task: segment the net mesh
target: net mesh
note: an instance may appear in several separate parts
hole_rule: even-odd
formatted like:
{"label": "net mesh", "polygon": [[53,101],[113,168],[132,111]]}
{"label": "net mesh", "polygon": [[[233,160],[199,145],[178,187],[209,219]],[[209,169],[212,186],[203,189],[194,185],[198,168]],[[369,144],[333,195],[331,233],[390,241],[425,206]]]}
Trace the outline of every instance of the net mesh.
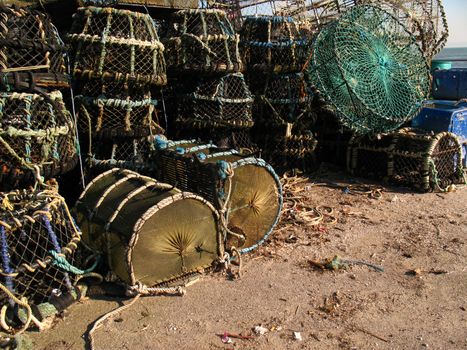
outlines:
{"label": "net mesh", "polygon": [[374,6],[356,6],[321,31],[314,44],[313,55],[309,69],[310,79],[335,107],[342,123],[359,133],[374,133],[392,131],[414,116],[427,94],[430,83],[429,68],[413,36],[390,14]]}
{"label": "net mesh", "polygon": [[304,19],[310,22],[313,31],[319,30],[354,6],[360,4],[374,4],[393,15],[411,31],[422,49],[427,58],[431,58],[443,48],[446,42],[448,35],[448,25],[443,5],[441,0],[412,0],[408,1],[404,0],[347,0],[325,1],[306,0],[304,1],[295,1],[295,3],[281,9],[281,12],[299,19]]}
{"label": "net mesh", "polygon": [[244,18],[252,16],[276,14],[281,7],[288,5],[289,1],[263,0],[221,0],[213,1],[207,0],[209,1],[201,1],[201,6],[207,8],[216,8],[223,9],[234,26],[238,29],[240,29],[243,23]]}
{"label": "net mesh", "polygon": [[2,80],[12,80],[11,83],[19,78],[22,80],[30,78],[20,73],[14,80],[13,74],[25,71],[35,75],[35,84],[39,86],[56,87],[63,87],[68,85],[65,73],[64,53],[65,49],[56,29],[46,15],[37,11],[10,7],[0,4],[0,73],[2,73]]}
{"label": "net mesh", "polygon": [[[2,283],[17,297],[26,297],[29,302],[37,305],[48,301],[55,289],[62,292],[72,291],[75,276],[53,265],[50,250],[62,254],[70,264],[76,263],[78,254],[76,249],[80,239],[80,233],[71,216],[64,200],[54,191],[47,190],[38,192],[18,191],[0,194],[3,203],[0,207],[0,243],[2,247]],[[0,304],[6,304],[8,299],[6,295],[2,293]]]}
{"label": "net mesh", "polygon": [[249,128],[253,125],[252,112],[253,98],[249,90],[241,73],[231,73],[219,78],[207,78],[200,81],[197,86],[194,92],[186,95],[180,106],[179,114],[177,120],[179,124],[197,128],[227,128],[236,129]]}
{"label": "net mesh", "polygon": [[249,83],[250,88],[256,97],[255,104],[255,122],[259,122],[266,125],[273,126],[284,125],[288,123],[294,123],[309,118],[309,108],[311,99],[302,73],[273,75],[251,79]]}
{"label": "net mesh", "polygon": [[262,131],[261,127],[255,130],[255,138],[261,150],[261,156],[279,172],[298,169],[307,172],[313,170],[316,165],[316,159],[315,152],[317,144],[317,139],[308,131],[294,128],[289,124],[283,128],[269,128],[267,132]]}
{"label": "net mesh", "polygon": [[128,137],[141,136],[148,136],[156,131],[160,132],[160,128],[157,123],[157,118],[153,118],[155,106],[158,102],[151,99],[151,95],[149,91],[133,91],[136,89],[124,90],[115,90],[117,98],[112,97],[112,94],[99,94],[87,96],[77,96],[75,100],[78,107],[78,124],[80,132],[84,135],[91,135],[91,137],[98,137],[111,138],[117,136],[124,136]]}
{"label": "net mesh", "polygon": [[168,68],[174,71],[196,72],[197,71],[224,73],[241,71],[243,67],[239,52],[239,37],[235,32],[230,22],[223,11],[217,10],[182,10],[175,13],[171,18],[168,31],[164,43],[166,47],[166,55]]}
{"label": "net mesh", "polygon": [[373,4],[392,14],[408,28],[414,35],[427,58],[431,58],[443,48],[447,40],[448,34],[448,24],[442,0],[335,0],[328,1],[306,0],[273,0],[269,1],[261,0],[220,0],[216,1],[207,1],[204,6],[224,9],[234,25],[240,28],[245,17],[251,16],[266,15],[290,16],[294,18],[299,26],[300,31],[305,35],[314,34],[344,13],[356,5]]}
{"label": "net mesh", "polygon": [[378,178],[385,178],[397,184],[411,187],[423,191],[438,190],[445,191],[453,184],[459,184],[464,182],[461,160],[461,147],[455,135],[445,132],[434,135],[421,131],[406,128],[379,138],[355,138],[349,143],[348,160],[348,169],[355,174],[365,176],[372,175]]}
{"label": "net mesh", "polygon": [[75,166],[77,158],[77,146],[74,121],[66,109],[59,91],[46,94],[10,93],[0,93],[0,130],[1,158],[0,162],[2,182],[2,186],[6,186],[7,180],[19,181],[23,178],[30,177],[35,166],[39,167],[42,176],[48,178],[67,171]]}
{"label": "net mesh", "polygon": [[212,142],[222,148],[234,149],[242,153],[251,153],[259,151],[259,148],[254,138],[250,129],[233,130],[224,128],[218,129],[191,127],[186,124],[177,129],[177,138],[180,139],[194,138],[201,142]]}
{"label": "net mesh", "polygon": [[78,9],[74,17],[73,25],[68,36],[71,46],[72,70],[76,78],[102,78],[108,80],[127,81],[160,85],[165,85],[167,81],[165,61],[163,53],[164,47],[159,40],[154,23],[149,15],[129,11],[110,8],[87,7]]}
{"label": "net mesh", "polygon": [[300,72],[304,66],[309,54],[309,46],[308,41],[303,38],[296,23],[291,17],[271,16],[260,16],[256,17],[247,17],[240,32],[241,34],[241,46],[243,51],[242,55],[245,63],[249,70],[278,73],[295,72]]}
{"label": "net mesh", "polygon": [[57,31],[48,17],[44,14],[37,11],[8,7],[0,4],[0,72],[12,72],[24,70],[46,73],[65,73],[64,52],[64,46],[58,35]]}
{"label": "net mesh", "polygon": [[92,178],[104,171],[116,167],[138,171],[147,173],[151,167],[150,156],[150,152],[152,148],[150,137],[135,137],[131,138],[127,137],[123,138],[116,137],[111,140],[105,139],[95,140],[92,155],[89,161],[91,168],[88,174],[88,178]]}

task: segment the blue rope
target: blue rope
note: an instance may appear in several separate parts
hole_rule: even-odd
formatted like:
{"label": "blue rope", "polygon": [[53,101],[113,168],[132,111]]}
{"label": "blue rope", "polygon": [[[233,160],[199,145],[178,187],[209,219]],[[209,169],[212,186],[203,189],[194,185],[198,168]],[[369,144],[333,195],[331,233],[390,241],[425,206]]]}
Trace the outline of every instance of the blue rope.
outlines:
{"label": "blue rope", "polygon": [[167,148],[168,147],[168,143],[165,139],[158,135],[157,135],[154,140],[154,145],[157,151],[158,150],[162,150]]}
{"label": "blue rope", "polygon": [[218,169],[218,175],[221,180],[226,180],[228,176],[227,171],[229,167],[229,163],[225,161],[221,160],[220,160],[216,162]]}
{"label": "blue rope", "polygon": [[57,267],[65,271],[72,273],[76,275],[84,275],[89,273],[93,271],[97,266],[100,260],[100,256],[91,267],[85,270],[82,270],[74,266],[70,263],[67,260],[64,256],[62,256],[54,250],[50,250],[49,253],[53,258],[52,265]]}
{"label": "blue rope", "polygon": [[201,152],[197,154],[198,159],[201,160],[205,160],[207,157],[205,153]]}
{"label": "blue rope", "polygon": [[[59,253],[61,252],[61,248],[56,235],[52,228],[51,224],[47,216],[46,215],[42,215],[42,219],[43,221],[49,236],[56,252]],[[68,289],[71,290],[73,289],[71,282],[67,273],[64,274],[65,279],[65,283]]]}
{"label": "blue rope", "polygon": [[[1,250],[2,264],[3,269],[6,274],[10,274],[14,271],[11,269],[10,262],[10,257],[8,251],[8,244],[6,236],[6,231],[4,226],[0,224],[0,230]],[[14,290],[13,281],[11,276],[5,276],[5,280],[7,288],[12,292],[14,292]],[[11,299],[10,302],[12,302]]]}

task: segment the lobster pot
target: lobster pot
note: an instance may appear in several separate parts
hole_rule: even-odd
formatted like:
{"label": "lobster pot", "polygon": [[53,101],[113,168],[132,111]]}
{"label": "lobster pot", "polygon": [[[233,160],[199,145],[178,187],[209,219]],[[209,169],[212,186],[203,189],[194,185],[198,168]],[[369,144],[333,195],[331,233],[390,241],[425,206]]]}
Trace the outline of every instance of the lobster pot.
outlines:
{"label": "lobster pot", "polygon": [[221,148],[234,149],[243,154],[246,153],[251,153],[259,151],[259,149],[254,139],[250,129],[243,129],[235,130],[223,128],[219,129],[202,128],[194,126],[182,125],[178,129],[176,135],[179,139],[187,138],[191,137],[206,143],[211,142]]}
{"label": "lobster pot", "polygon": [[[78,227],[76,226],[64,200],[57,192],[52,190],[36,191],[17,190],[9,193],[0,193],[0,231],[2,283],[10,292],[18,298],[26,297],[29,304],[38,305],[47,302],[54,295],[74,291],[73,285],[77,276],[67,272],[63,265],[58,264],[58,259],[65,259],[70,266],[75,264],[79,253],[77,249],[81,234]],[[14,302],[8,303],[8,297],[5,293],[1,293],[1,305],[12,304]]]}
{"label": "lobster pot", "polygon": [[[284,125],[288,123],[293,123],[300,119],[306,119],[309,113],[309,107],[311,100],[310,96],[307,90],[306,84],[302,73],[273,75],[269,76],[264,79],[256,79],[249,84],[253,92],[257,96],[256,105],[257,112],[256,117],[261,120],[264,124],[273,126],[280,125]],[[251,86],[255,84],[261,85],[256,88]]]}
{"label": "lobster pot", "polygon": [[261,137],[262,141],[259,142],[263,149],[262,154],[265,159],[282,172],[283,171],[298,169],[305,171],[311,170],[316,165],[315,152],[317,145],[317,141],[311,133],[303,133],[301,132],[285,134],[279,134],[275,132],[270,132],[272,133]]}
{"label": "lobster pot", "polygon": [[395,133],[384,134],[379,137],[361,136],[363,137],[354,136],[350,139],[347,151],[347,169],[351,174],[360,176],[383,179],[388,177],[388,167],[391,157],[391,151],[394,146],[394,139]]}
{"label": "lobster pot", "polygon": [[0,93],[0,154],[1,178],[4,185],[18,181],[27,181],[33,178],[31,171],[38,167],[41,175],[47,178],[67,172],[75,166],[77,161],[77,145],[74,120],[66,109],[60,92],[57,91],[45,94],[15,93]]}
{"label": "lobster pot", "polygon": [[[202,145],[194,141],[165,141],[156,137],[156,150],[153,155],[155,169],[154,176],[160,180],[176,186],[181,189],[190,191],[199,194],[214,204],[217,209],[225,209],[226,224],[229,230],[237,233],[239,237],[229,235],[228,245],[232,245],[240,249],[244,253],[256,248],[266,240],[279,220],[282,203],[282,191],[279,179],[271,166],[261,159],[249,156],[244,156],[235,151],[224,151],[211,144]],[[229,178],[229,168],[232,172]]]}
{"label": "lobster pot", "polygon": [[166,85],[166,71],[163,53],[164,47],[159,40],[154,23],[149,15],[130,11],[111,8],[88,7],[79,9],[74,16],[73,24],[68,37],[71,49],[72,67],[73,74],[76,78],[85,79],[95,78],[113,81],[123,81],[141,84]]}
{"label": "lobster pot", "polygon": [[422,191],[439,190],[447,190],[450,185],[462,183],[463,177],[461,158],[461,146],[454,134],[443,132],[435,135],[425,132],[406,128],[394,133],[383,136],[379,139],[364,138],[351,140],[348,150],[348,170],[355,174],[365,176],[372,175],[379,178],[386,178],[395,183],[411,187]]}
{"label": "lobster pot", "polygon": [[241,30],[241,45],[243,59],[248,70],[279,73],[300,72],[304,66],[308,58],[309,45],[307,41],[303,38],[295,21],[292,17],[270,16],[263,15],[259,16],[246,17]]}
{"label": "lobster pot", "polygon": [[93,170],[99,172],[117,167],[134,170],[142,171],[150,166],[149,161],[150,152],[151,148],[150,137],[132,138],[121,138],[117,137],[110,140],[106,139],[96,140],[92,147],[93,152],[91,157],[89,160],[91,166],[97,168]]}
{"label": "lobster pot", "polygon": [[107,258],[111,271],[128,285],[134,285],[139,282],[150,287],[190,273],[199,271],[210,266],[218,256],[218,236],[217,215],[213,206],[197,195],[177,190],[173,186],[161,183],[128,170],[114,168],[96,177],[86,188],[77,203],[78,222],[83,231],[83,239],[90,247],[103,253]]}
{"label": "lobster pot", "polygon": [[232,73],[219,78],[213,78],[202,80],[198,85],[193,93],[186,95],[183,102],[180,107],[180,111],[178,120],[179,124],[186,125],[195,128],[220,128],[235,129],[250,128],[253,124],[252,114],[253,98],[249,90],[241,73]]}
{"label": "lobster pot", "polygon": [[14,7],[0,6],[0,73],[2,77],[0,85],[0,89],[4,91],[14,90],[19,91],[28,89],[32,87],[51,88],[63,88],[69,86],[64,60],[65,48],[54,26],[46,15],[37,11]]}
{"label": "lobster pot", "polygon": [[139,100],[134,99],[129,96],[123,99],[113,98],[107,98],[102,95],[96,97],[82,96],[77,96],[75,100],[78,106],[78,125],[81,133],[95,137],[111,138],[120,136],[133,137],[148,136],[151,132],[159,127],[153,119],[154,110],[157,101],[151,99],[151,95],[148,91],[145,97]]}
{"label": "lobster pot", "polygon": [[355,6],[320,31],[313,43],[313,53],[308,66],[309,80],[329,103],[338,111],[337,115],[342,124],[357,133],[369,135],[393,131],[414,117],[427,95],[430,84],[429,68],[423,53],[416,43],[416,38],[395,17],[376,6],[363,5]]}
{"label": "lobster pot", "polygon": [[188,10],[182,10],[174,13],[170,19],[166,37],[164,41],[166,48],[166,57],[168,69],[174,72],[183,72],[190,73],[194,72],[221,73],[239,72],[243,70],[243,66],[239,51],[239,35],[235,33],[224,11],[219,10],[193,9]]}
{"label": "lobster pot", "polygon": [[446,190],[450,185],[464,183],[462,164],[462,155],[461,146],[457,138],[454,134],[448,132],[444,132],[434,135],[412,129],[402,129],[395,136],[394,147],[391,152],[391,159],[388,165],[388,175],[394,182],[410,186],[423,191],[436,190]]}

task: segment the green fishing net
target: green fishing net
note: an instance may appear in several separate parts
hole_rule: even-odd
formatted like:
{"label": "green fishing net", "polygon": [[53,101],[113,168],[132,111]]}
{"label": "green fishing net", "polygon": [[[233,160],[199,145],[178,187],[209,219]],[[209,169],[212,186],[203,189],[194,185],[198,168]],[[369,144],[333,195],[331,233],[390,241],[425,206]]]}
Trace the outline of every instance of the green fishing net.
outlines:
{"label": "green fishing net", "polygon": [[310,80],[335,108],[341,122],[361,134],[387,132],[397,128],[413,117],[420,107],[422,100],[426,97],[430,84],[429,67],[415,39],[405,27],[392,15],[375,6],[356,6],[341,16],[339,20],[332,22],[321,31],[314,42],[313,55],[309,68]]}

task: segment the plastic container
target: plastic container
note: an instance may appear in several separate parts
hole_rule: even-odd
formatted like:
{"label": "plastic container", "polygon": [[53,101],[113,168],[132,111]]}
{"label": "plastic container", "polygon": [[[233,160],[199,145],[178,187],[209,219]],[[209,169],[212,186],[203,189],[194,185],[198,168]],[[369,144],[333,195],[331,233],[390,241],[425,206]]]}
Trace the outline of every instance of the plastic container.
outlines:
{"label": "plastic container", "polygon": [[462,146],[462,162],[465,169],[467,165],[467,102],[439,101],[427,101],[417,117],[412,122],[412,126],[416,128],[432,131],[436,133],[446,131],[453,133],[457,136]]}

